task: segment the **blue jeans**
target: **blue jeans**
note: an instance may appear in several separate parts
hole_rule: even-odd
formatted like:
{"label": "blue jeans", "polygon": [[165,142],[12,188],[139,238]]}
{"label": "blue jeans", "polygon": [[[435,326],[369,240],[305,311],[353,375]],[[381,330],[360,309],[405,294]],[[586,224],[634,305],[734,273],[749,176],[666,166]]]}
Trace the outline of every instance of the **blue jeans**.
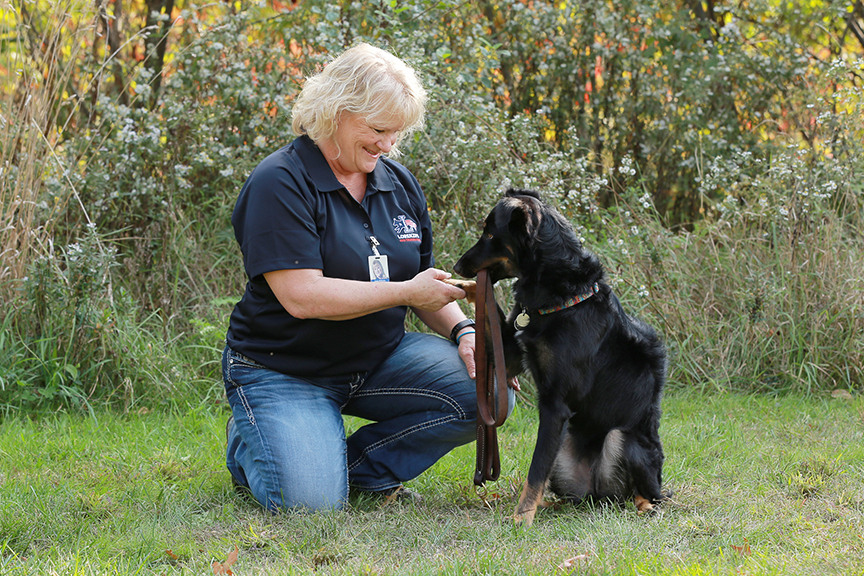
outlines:
{"label": "blue jeans", "polygon": [[[238,484],[247,487],[258,501],[271,511],[289,508],[315,510],[340,509],[346,504],[349,485],[368,492],[390,489],[422,473],[450,450],[475,439],[476,407],[476,387],[451,341],[429,334],[407,333],[395,351],[374,371],[327,378],[299,378],[273,371],[227,348],[223,354],[223,379],[235,422],[228,430],[227,467]],[[346,438],[342,414],[357,416],[371,421]]]}

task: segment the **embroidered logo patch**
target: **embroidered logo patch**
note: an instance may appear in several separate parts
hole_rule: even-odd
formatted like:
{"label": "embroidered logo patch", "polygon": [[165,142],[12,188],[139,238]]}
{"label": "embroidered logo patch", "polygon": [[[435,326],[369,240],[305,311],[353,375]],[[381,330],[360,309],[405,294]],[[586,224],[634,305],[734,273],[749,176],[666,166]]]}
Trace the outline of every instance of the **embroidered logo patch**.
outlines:
{"label": "embroidered logo patch", "polygon": [[420,236],[418,232],[418,227],[415,221],[414,221],[403,214],[393,218],[393,228],[400,242],[415,242],[420,241]]}

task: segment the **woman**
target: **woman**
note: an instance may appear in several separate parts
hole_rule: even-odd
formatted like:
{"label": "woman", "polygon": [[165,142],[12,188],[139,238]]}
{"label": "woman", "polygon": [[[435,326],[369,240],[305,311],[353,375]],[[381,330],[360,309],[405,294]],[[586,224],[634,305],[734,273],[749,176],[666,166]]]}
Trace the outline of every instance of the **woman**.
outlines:
{"label": "woman", "polygon": [[[412,174],[384,154],[396,155],[398,142],[422,124],[426,96],[413,71],[397,57],[363,43],[345,52],[308,80],[294,106],[292,127],[298,138],[263,161],[251,174],[241,191],[231,219],[248,278],[246,290],[231,316],[222,366],[226,389],[233,416],[228,425],[227,465],[237,486],[246,487],[267,509],[338,509],[345,505],[349,489],[390,494],[455,447],[473,440],[476,414],[473,322],[464,316],[456,300],[465,296],[463,291],[442,281],[451,275],[433,267],[431,226],[423,193]],[[403,331],[408,307],[434,331],[453,340]],[[346,438],[341,414],[354,415],[372,421]]]}

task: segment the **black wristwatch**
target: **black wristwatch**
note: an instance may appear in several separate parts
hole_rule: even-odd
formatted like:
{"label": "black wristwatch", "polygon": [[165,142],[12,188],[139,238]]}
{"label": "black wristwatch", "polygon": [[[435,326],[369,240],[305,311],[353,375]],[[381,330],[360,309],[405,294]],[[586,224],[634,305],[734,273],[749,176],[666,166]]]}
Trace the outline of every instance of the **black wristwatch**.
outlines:
{"label": "black wristwatch", "polygon": [[455,325],[451,331],[450,336],[451,341],[457,344],[457,336],[459,332],[464,328],[471,326],[476,326],[475,320],[470,319],[466,319],[459,322]]}

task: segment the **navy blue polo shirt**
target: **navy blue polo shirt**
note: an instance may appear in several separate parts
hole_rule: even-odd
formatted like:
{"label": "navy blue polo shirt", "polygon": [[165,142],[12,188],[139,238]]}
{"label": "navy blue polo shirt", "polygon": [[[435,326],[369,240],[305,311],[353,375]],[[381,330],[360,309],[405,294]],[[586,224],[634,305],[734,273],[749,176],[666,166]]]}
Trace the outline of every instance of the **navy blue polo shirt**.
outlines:
{"label": "navy blue polo shirt", "polygon": [[373,235],[380,242],[379,253],[387,256],[391,281],[407,281],[433,264],[431,224],[424,195],[415,177],[404,166],[383,156],[368,176],[366,195],[359,204],[337,180],[326,160],[312,140],[303,135],[266,158],[253,170],[240,192],[231,220],[240,247],[248,280],[244,294],[231,315],[226,341],[232,349],[276,371],[303,377],[344,375],[372,370],[396,348],[404,334],[405,306],[397,307],[349,320],[338,321],[294,318],[280,304],[262,274],[285,269],[321,269],[324,276],[370,282],[369,257],[374,254],[369,238]]}

